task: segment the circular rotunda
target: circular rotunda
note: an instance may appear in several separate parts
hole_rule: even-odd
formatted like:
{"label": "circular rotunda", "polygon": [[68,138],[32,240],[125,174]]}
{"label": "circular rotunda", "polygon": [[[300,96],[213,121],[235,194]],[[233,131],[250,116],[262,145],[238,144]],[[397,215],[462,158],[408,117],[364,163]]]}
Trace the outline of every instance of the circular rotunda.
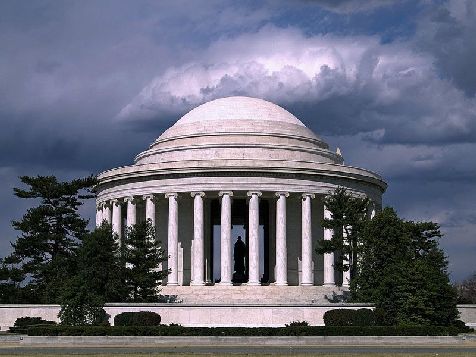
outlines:
{"label": "circular rotunda", "polygon": [[[377,174],[364,169],[345,165],[340,152],[329,151],[329,146],[292,114],[281,107],[264,100],[246,97],[229,97],[214,100],[201,105],[187,113],[135,158],[135,164],[106,171],[98,175],[96,223],[107,220],[121,239],[126,227],[142,220],[151,219],[156,229],[157,238],[163,243],[168,259],[162,268],[170,270],[170,274],[162,283],[163,292],[183,296],[196,287],[205,286],[209,292],[215,289],[232,289],[238,286],[271,286],[275,289],[318,287],[347,286],[349,278],[346,274],[334,270],[334,256],[330,254],[318,255],[315,251],[318,239],[330,239],[332,233],[322,228],[321,221],[328,213],[322,199],[340,185],[353,194],[369,197],[377,209],[381,206],[381,197],[387,185]],[[239,239],[245,248],[243,264],[237,264],[236,245]]]}

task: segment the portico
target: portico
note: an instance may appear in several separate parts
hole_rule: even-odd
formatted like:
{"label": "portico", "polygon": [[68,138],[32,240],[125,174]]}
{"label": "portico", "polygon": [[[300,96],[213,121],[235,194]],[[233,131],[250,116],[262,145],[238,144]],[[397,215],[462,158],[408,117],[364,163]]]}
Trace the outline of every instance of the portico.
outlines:
{"label": "portico", "polygon": [[348,283],[348,277],[334,270],[334,254],[318,255],[315,250],[318,240],[332,238],[332,232],[321,227],[322,218],[330,216],[323,203],[323,198],[338,186],[343,186],[356,195],[369,197],[378,209],[381,205],[381,195],[387,186],[379,176],[367,170],[344,165],[341,154],[330,151],[328,146],[291,113],[276,105],[259,99],[243,97],[229,97],[206,103],[187,113],[136,158],[134,165],[109,170],[99,175],[96,221],[99,225],[104,220],[110,223],[121,240],[127,227],[149,218],[156,228],[157,237],[163,244],[169,261],[162,267],[171,271],[162,283],[165,287],[204,288],[235,288],[233,248],[239,234],[247,248],[245,273],[247,286],[274,285],[276,289],[295,286],[334,288]]}

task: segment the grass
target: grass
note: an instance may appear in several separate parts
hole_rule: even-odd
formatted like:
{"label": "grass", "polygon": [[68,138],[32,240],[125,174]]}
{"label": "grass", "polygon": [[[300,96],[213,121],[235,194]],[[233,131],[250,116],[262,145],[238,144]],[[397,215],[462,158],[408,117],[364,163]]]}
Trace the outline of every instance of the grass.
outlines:
{"label": "grass", "polygon": [[167,356],[178,357],[214,356],[221,357],[229,356],[238,357],[263,356],[269,356],[278,357],[282,356],[305,357],[315,356],[324,357],[360,357],[364,356],[379,357],[408,357],[412,356],[419,357],[461,357],[476,356],[476,353],[472,352],[452,352],[450,353],[347,353],[337,354],[333,353],[329,354],[328,353],[320,354],[229,354],[195,353],[143,353],[109,354],[73,354],[75,355],[67,354],[63,355],[59,354],[35,354],[27,355],[21,354],[22,357],[61,357],[65,356],[84,357],[89,357],[93,356],[98,357],[141,357],[145,356],[150,357],[163,357]]}

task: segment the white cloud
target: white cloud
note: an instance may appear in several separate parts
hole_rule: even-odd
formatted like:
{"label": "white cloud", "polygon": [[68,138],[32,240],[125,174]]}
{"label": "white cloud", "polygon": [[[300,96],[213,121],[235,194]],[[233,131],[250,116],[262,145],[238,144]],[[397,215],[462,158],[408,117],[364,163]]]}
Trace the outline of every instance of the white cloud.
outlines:
{"label": "white cloud", "polygon": [[[178,67],[169,68],[165,73],[155,78],[119,113],[118,117],[123,120],[160,118],[164,113],[179,115],[197,105],[214,98],[235,95],[246,95],[264,98],[295,109],[304,121],[313,128],[328,134],[351,134],[380,130],[381,135],[367,138],[378,142],[417,143],[464,141],[476,141],[476,99],[467,97],[448,81],[438,76],[433,65],[433,57],[413,51],[406,43],[380,44],[378,38],[369,36],[341,37],[326,35],[307,37],[295,29],[280,29],[268,26],[255,33],[219,40],[203,51],[196,54],[194,61]],[[325,116],[326,122],[313,123],[315,116]]]}

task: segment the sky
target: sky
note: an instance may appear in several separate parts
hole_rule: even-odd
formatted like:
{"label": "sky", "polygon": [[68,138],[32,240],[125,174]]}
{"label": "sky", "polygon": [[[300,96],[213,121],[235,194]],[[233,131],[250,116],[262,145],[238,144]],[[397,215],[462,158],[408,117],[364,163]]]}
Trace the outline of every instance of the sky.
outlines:
{"label": "sky", "polygon": [[[32,203],[15,197],[13,193],[21,175],[55,175],[64,180],[95,174],[107,169],[132,164],[134,157],[191,108],[215,98],[236,95],[259,97],[282,106],[293,113],[334,148],[340,147],[346,164],[371,169],[382,175],[389,185],[383,199],[385,205],[394,207],[400,216],[413,220],[431,220],[440,224],[445,235],[440,244],[447,253],[452,281],[460,281],[476,271],[476,145],[476,1],[386,0],[270,0],[254,1],[219,0],[188,1],[108,0],[29,1],[1,0],[0,5],[0,184],[0,257],[9,253],[11,241],[19,234],[11,228],[11,220],[20,218]],[[94,203],[90,202],[81,209],[84,215],[93,219]]]}

